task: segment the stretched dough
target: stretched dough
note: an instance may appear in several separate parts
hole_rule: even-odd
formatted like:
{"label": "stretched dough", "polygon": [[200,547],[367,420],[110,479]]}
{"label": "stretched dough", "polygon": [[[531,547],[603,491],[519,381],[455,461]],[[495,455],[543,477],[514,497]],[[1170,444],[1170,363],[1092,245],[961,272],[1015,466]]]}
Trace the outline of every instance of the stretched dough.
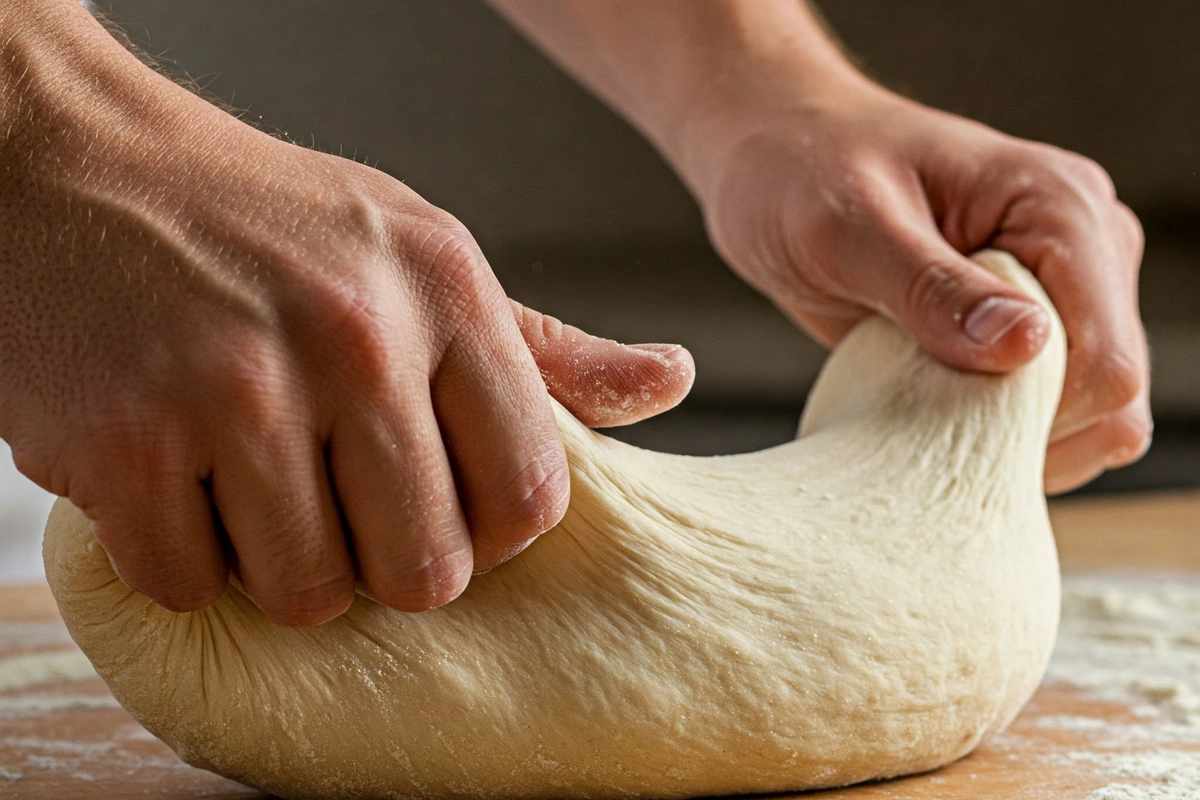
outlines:
{"label": "stretched dough", "polygon": [[[590,432],[559,407],[559,422],[572,466],[572,499],[566,519],[515,560],[473,581],[463,597],[443,608],[417,615],[394,612],[361,596],[341,618],[313,630],[274,626],[235,588],[209,610],[171,614],[120,583],[79,510],[60,501],[49,520],[45,548],[47,573],[70,631],[121,703],[186,761],[287,798],[658,797],[777,792],[838,785],[927,770],[959,758],[1009,722],[1033,691],[1047,663],[1056,631],[1060,583],[1041,485],[1044,452],[1062,381],[1066,347],[1056,317],[1050,345],[1029,365],[1006,377],[959,373],[935,362],[893,323],[876,317],[860,324],[828,362],[807,408],[799,441],[757,453],[723,458],[689,458],[643,451]],[[989,252],[976,260],[1044,300],[1037,283],[1009,257]]]}

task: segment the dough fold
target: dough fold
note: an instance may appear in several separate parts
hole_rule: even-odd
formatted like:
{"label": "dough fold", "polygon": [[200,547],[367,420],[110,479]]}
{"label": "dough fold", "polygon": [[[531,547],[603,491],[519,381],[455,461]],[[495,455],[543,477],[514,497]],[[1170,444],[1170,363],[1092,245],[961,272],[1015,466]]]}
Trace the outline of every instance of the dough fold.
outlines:
{"label": "dough fold", "polygon": [[[1047,664],[1056,632],[1060,579],[1042,489],[1043,458],[1063,379],[1066,340],[1054,312],[1051,342],[1033,362],[1006,377],[959,373],[929,358],[897,325],[878,317],[862,322],[832,355],[810,399],[797,441],[758,453],[718,458],[690,458],[640,450],[596,434],[555,405],[572,469],[572,499],[566,518],[515,560],[473,580],[465,595],[443,608],[417,615],[394,612],[361,595],[343,617],[315,629],[295,630],[271,624],[236,587],[203,612],[171,614],[119,581],[81,512],[63,500],[53,509],[45,540],[46,571],[68,628],[123,706],[189,763],[287,798],[620,797],[671,798],[811,789],[929,770],[959,758],[1009,722],[1033,692]],[[987,251],[975,259],[1049,305],[1036,281],[1009,256]]]}

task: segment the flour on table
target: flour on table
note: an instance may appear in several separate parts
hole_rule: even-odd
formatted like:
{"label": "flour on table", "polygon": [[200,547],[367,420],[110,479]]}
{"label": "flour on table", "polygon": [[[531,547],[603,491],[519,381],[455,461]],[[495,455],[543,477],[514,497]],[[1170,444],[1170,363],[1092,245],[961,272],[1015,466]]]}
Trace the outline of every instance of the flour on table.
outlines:
{"label": "flour on table", "polygon": [[57,712],[97,709],[116,709],[121,707],[111,695],[107,694],[77,694],[64,695],[58,694],[25,694],[9,697],[0,697],[0,719],[37,716]]}
{"label": "flour on table", "polygon": [[1067,715],[1042,718],[1041,727],[1090,733],[1088,750],[1042,757],[1052,763],[1091,764],[1101,772],[1121,779],[1089,794],[1087,800],[1200,800],[1200,580],[1181,578],[1164,580],[1141,577],[1078,577],[1065,580],[1060,635],[1046,680],[1082,688],[1095,700],[1129,705],[1134,713],[1131,721],[1110,721],[1092,717]]}
{"label": "flour on table", "polygon": [[40,684],[88,680],[98,677],[86,656],[77,650],[37,653],[0,659],[0,692],[24,688]]}

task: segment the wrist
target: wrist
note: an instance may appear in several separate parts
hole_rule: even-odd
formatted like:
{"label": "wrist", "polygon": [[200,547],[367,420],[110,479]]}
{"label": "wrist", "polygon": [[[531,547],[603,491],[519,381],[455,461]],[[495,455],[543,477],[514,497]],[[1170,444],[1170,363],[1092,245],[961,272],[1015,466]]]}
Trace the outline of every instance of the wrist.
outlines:
{"label": "wrist", "polygon": [[661,71],[656,81],[657,91],[642,91],[645,100],[640,108],[626,108],[627,114],[657,146],[703,207],[707,205],[730,159],[748,138],[785,128],[794,132],[854,113],[856,107],[896,105],[905,101],[860,74],[806,3],[791,0],[754,0],[704,4],[705,13],[686,14],[684,29],[663,43]]}
{"label": "wrist", "polygon": [[146,66],[114,39],[76,0],[5,0],[0,15],[0,167],[11,174],[19,165],[22,174],[52,181],[59,176],[83,183],[113,144],[165,132],[189,106],[203,102]]}
{"label": "wrist", "polygon": [[712,81],[680,116],[669,140],[660,143],[660,147],[702,207],[709,203],[731,158],[735,157],[742,143],[761,134],[785,128],[795,135],[822,124],[822,120],[844,115],[856,106],[893,101],[899,99],[861,74],[839,53],[780,53],[777,59],[748,61],[727,72],[720,80]]}

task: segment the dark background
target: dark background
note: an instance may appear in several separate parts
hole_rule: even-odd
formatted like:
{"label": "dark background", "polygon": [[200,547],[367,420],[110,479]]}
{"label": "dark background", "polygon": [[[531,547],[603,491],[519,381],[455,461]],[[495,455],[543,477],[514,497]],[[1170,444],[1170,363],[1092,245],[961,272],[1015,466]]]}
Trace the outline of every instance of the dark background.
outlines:
{"label": "dark background", "polygon": [[[679,341],[691,348],[700,369],[694,393],[680,410],[623,432],[622,438],[659,449],[705,454],[753,449],[791,438],[803,396],[824,355],[762,299],[733,278],[709,248],[694,202],[657,155],[632,129],[554,67],[481,3],[470,0],[111,0],[99,3],[146,49],[262,123],[300,142],[374,163],[457,216],[473,231],[510,296],[586,329],[626,341]],[[1155,359],[1154,405],[1158,424],[1154,448],[1140,465],[1101,478],[1092,490],[1200,484],[1200,56],[1200,4],[1189,0],[1155,2],[995,0],[841,0],[820,5],[828,21],[871,76],[926,103],[974,117],[1010,133],[1048,142],[1089,155],[1110,170],[1121,196],[1142,217],[1148,240],[1141,296]]]}

